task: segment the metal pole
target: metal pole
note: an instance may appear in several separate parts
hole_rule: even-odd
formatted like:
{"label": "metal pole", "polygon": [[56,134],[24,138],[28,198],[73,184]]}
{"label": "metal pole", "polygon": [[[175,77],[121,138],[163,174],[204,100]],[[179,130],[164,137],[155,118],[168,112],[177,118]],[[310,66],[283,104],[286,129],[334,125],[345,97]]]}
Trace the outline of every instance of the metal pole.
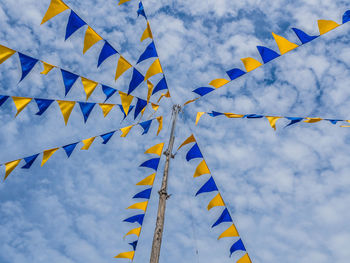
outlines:
{"label": "metal pole", "polygon": [[166,205],[166,200],[170,197],[167,192],[167,188],[169,168],[171,158],[174,158],[174,155],[172,153],[174,143],[175,135],[175,128],[178,115],[181,109],[181,105],[174,105],[172,111],[172,126],[169,141],[168,147],[164,154],[166,156],[166,160],[161,188],[159,192],[159,201],[157,217],[156,225],[154,235],[152,248],[150,260],[150,263],[159,263],[160,251],[161,247],[164,224]]}

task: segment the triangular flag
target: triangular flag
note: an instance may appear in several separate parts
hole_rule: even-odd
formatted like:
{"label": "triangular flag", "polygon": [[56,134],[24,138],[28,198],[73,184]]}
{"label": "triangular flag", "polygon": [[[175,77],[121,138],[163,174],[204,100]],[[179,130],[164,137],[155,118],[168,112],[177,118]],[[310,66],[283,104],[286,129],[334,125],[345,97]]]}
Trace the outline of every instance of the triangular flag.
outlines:
{"label": "triangular flag", "polygon": [[17,110],[16,116],[31,102],[32,98],[20,97],[15,97],[13,96],[12,98]]}
{"label": "triangular flag", "polygon": [[248,254],[245,254],[244,256],[237,261],[237,263],[252,263],[250,258]]}
{"label": "triangular flag", "polygon": [[[121,253],[114,257],[115,258],[124,258],[128,259],[133,260],[135,252],[136,251],[132,251],[128,252],[125,252]],[[131,1],[129,0],[120,0],[120,2],[127,1]]]}
{"label": "triangular flag", "polygon": [[83,102],[79,102],[79,105],[82,112],[84,119],[85,124],[91,112],[96,104],[96,103]]}
{"label": "triangular flag", "polygon": [[141,42],[148,38],[154,39],[153,38],[153,37],[150,26],[148,20],[147,23],[147,27],[143,33],[141,38]]}
{"label": "triangular flag", "polygon": [[320,121],[324,119],[320,118],[311,118],[307,117],[306,120],[303,121],[306,123],[315,123]]}
{"label": "triangular flag", "polygon": [[342,23],[344,24],[350,21],[350,10],[347,10],[343,15],[342,19]]}
{"label": "triangular flag", "polygon": [[128,94],[132,93],[144,80],[144,76],[135,68],[133,70],[132,78],[129,85]]}
{"label": "triangular flag", "polygon": [[131,243],[127,243],[132,246],[134,251],[136,250],[138,242],[138,240],[135,241]]}
{"label": "triangular flag", "polygon": [[103,139],[102,145],[103,144],[107,144],[113,135],[114,135],[115,131],[110,132],[99,136]]}
{"label": "triangular flag", "polygon": [[246,58],[242,58],[241,60],[243,63],[247,72],[248,72],[252,71],[261,66],[263,65],[257,60],[253,58],[249,57]]}
{"label": "triangular flag", "polygon": [[136,228],[129,231],[124,237],[125,239],[126,236],[134,234],[139,237],[141,231],[141,227],[137,228]]}
{"label": "triangular flag", "polygon": [[229,213],[227,208],[225,208],[218,220],[212,225],[212,228],[222,223],[227,222],[232,222],[232,219]]}
{"label": "triangular flag", "polygon": [[210,210],[214,207],[215,207],[225,206],[225,204],[222,198],[220,193],[218,193],[210,202],[208,205],[207,209]]}
{"label": "triangular flag", "polygon": [[36,114],[37,115],[41,116],[48,108],[54,101],[55,100],[44,99],[40,99],[36,98],[34,99],[37,105],[39,110]]}
{"label": "triangular flag", "polygon": [[2,45],[0,45],[0,64],[1,64],[9,58],[14,54],[16,53],[16,51],[6,47]]}
{"label": "triangular flag", "polygon": [[62,1],[60,0],[51,0],[49,7],[47,11],[42,20],[41,24],[45,23],[46,22],[55,16],[70,8]]}
{"label": "triangular flag", "polygon": [[156,173],[154,173],[148,176],[144,179],[137,183],[136,185],[141,186],[139,185],[143,185],[152,186],[154,184],[154,180],[155,180]]}
{"label": "triangular flag", "polygon": [[229,76],[231,81],[240,77],[245,74],[247,73],[241,70],[242,69],[235,68],[233,69],[232,69],[226,72],[228,76]]}
{"label": "triangular flag", "polygon": [[197,143],[196,142],[188,152],[186,156],[186,160],[189,161],[196,158],[203,158],[203,156],[199,148]]}
{"label": "triangular flag", "polygon": [[99,103],[99,105],[101,108],[103,112],[104,117],[106,117],[115,105],[116,104],[105,104]]}
{"label": "triangular flag", "polygon": [[163,127],[163,117],[161,116],[156,118],[159,124],[157,132],[157,136],[158,136]]}
{"label": "triangular flag", "polygon": [[272,32],[272,34],[277,44],[281,54],[282,55],[298,47],[298,45],[294,43],[291,42],[285,38],[276,34]]}
{"label": "triangular flag", "polygon": [[137,117],[140,113],[147,105],[147,101],[142,99],[138,98],[135,109],[134,114],[134,119],[138,118]]}
{"label": "triangular flag", "polygon": [[161,156],[161,155],[163,151],[164,143],[160,143],[158,144],[153,146],[147,150],[146,149],[145,154],[155,154],[159,156]]}
{"label": "triangular flag", "polygon": [[41,165],[41,168],[50,158],[59,148],[55,148],[53,149],[47,150],[43,152],[43,157]]}
{"label": "triangular flag", "polygon": [[229,228],[222,233],[218,238],[218,240],[225,237],[238,237],[239,235],[239,234],[235,226],[232,224]]}
{"label": "triangular flag", "polygon": [[210,179],[197,191],[196,196],[202,193],[212,192],[214,191],[218,191],[218,189],[213,178],[214,177],[210,177]]}
{"label": "triangular flag", "polygon": [[268,119],[268,120],[271,126],[275,131],[276,129],[276,124],[277,120],[281,119],[283,117],[268,116],[265,117]]}
{"label": "triangular flag", "polygon": [[104,85],[102,85],[102,88],[103,92],[106,96],[105,102],[106,101],[110,98],[110,97],[114,95],[114,94],[117,90],[108,86]]}
{"label": "triangular flag", "polygon": [[147,208],[148,204],[148,201],[143,202],[137,203],[136,203],[128,207],[127,209],[139,209],[144,211],[145,212]]}
{"label": "triangular flag", "polygon": [[97,67],[98,67],[108,58],[113,55],[118,53],[106,40],[105,43],[101,51],[99,56],[98,63]]}
{"label": "triangular flag", "polygon": [[205,161],[206,160],[202,160],[200,164],[197,167],[193,176],[194,177],[198,177],[205,174],[210,174],[210,171]]}
{"label": "triangular flag", "polygon": [[87,79],[83,77],[81,77],[82,85],[83,83],[84,90],[86,94],[86,99],[87,101],[95,89],[97,87],[98,83],[91,80]]}
{"label": "triangular flag", "polygon": [[76,81],[79,76],[68,71],[61,69],[62,76],[65,88],[65,96],[66,96]]}
{"label": "triangular flag", "polygon": [[318,24],[320,35],[322,35],[334,29],[340,25],[334,21],[330,20],[318,20]]}
{"label": "triangular flag", "polygon": [[120,96],[123,109],[126,116],[128,115],[130,106],[134,97],[134,96],[126,94],[126,93],[119,91],[119,94]]}
{"label": "triangular flag", "polygon": [[241,239],[240,239],[237,241],[231,246],[230,251],[230,257],[234,252],[239,251],[246,251],[246,249]]}
{"label": "triangular flag", "polygon": [[10,97],[5,95],[4,95],[0,95],[0,106],[2,106],[2,104]]}
{"label": "triangular flag", "polygon": [[152,190],[152,188],[147,188],[149,189],[146,189],[140,192],[133,196],[133,199],[150,199],[151,194]]}
{"label": "triangular flag", "polygon": [[157,74],[162,73],[163,73],[163,72],[159,59],[157,58],[151,65],[148,70],[145,76],[145,80],[147,80],[151,77]]}
{"label": "triangular flag", "polygon": [[144,214],[139,214],[128,218],[122,221],[132,223],[137,223],[142,226],[144,218]]}
{"label": "triangular flag", "polygon": [[23,169],[29,169],[32,165],[39,155],[40,154],[36,154],[25,158],[22,159],[27,163],[25,165],[20,168]]}
{"label": "triangular flag", "polygon": [[139,5],[139,9],[137,10],[138,18],[140,14],[141,15],[144,16],[146,20],[147,20],[147,19],[144,9],[142,2],[140,0]]}
{"label": "triangular flag", "polygon": [[291,120],[291,122],[285,127],[287,127],[302,121],[304,118],[300,117],[285,117],[289,120]]}
{"label": "triangular flag", "polygon": [[152,41],[147,47],[146,49],[141,55],[138,61],[137,60],[137,64],[149,58],[155,57],[159,57],[158,56],[155,46],[154,42]]}
{"label": "triangular flag", "polygon": [[65,151],[67,155],[68,159],[69,158],[79,142],[71,144],[61,147],[65,150]]}
{"label": "triangular flag", "polygon": [[278,53],[273,50],[266,47],[261,46],[257,46],[257,48],[263,61],[265,64],[275,59],[280,56]]}
{"label": "triangular flag", "polygon": [[216,88],[216,89],[221,87],[225,85],[230,82],[229,80],[225,79],[216,79],[212,80],[209,84],[210,85]]}
{"label": "triangular flag", "polygon": [[153,88],[152,95],[156,93],[161,90],[167,90],[168,88],[167,83],[165,77],[163,77],[158,83],[154,89]]}
{"label": "triangular flag", "polygon": [[57,102],[61,110],[65,123],[65,125],[67,125],[70,115],[74,107],[76,102],[74,101],[65,101],[57,100]]}
{"label": "triangular flag", "polygon": [[19,57],[21,65],[22,73],[22,75],[20,81],[21,81],[26,77],[36,64],[38,61],[38,59],[36,59],[18,52]]}
{"label": "triangular flag", "polygon": [[115,81],[126,71],[133,66],[125,59],[121,56],[119,57],[121,58],[119,58],[117,67],[115,77]]}
{"label": "triangular flag", "polygon": [[193,134],[187,138],[179,147],[178,150],[182,148],[184,146],[190,143],[196,142],[196,140]]}
{"label": "triangular flag", "polygon": [[147,96],[147,104],[148,104],[152,95],[152,93],[154,86],[148,79],[147,82],[148,91]]}
{"label": "triangular flag", "polygon": [[84,45],[83,54],[85,54],[87,50],[89,50],[93,45],[102,40],[103,40],[101,36],[99,36],[89,25],[86,31],[84,41]]}
{"label": "triangular flag", "polygon": [[5,181],[9,174],[17,167],[21,160],[21,159],[13,161],[6,163],[5,164],[5,174],[4,181]]}
{"label": "triangular flag", "polygon": [[[123,106],[120,104],[118,104],[119,107],[124,116],[123,119],[124,120],[127,116],[124,111]],[[134,105],[130,105],[129,109],[129,113],[128,114],[131,112],[134,107]]]}
{"label": "triangular flag", "polygon": [[134,125],[130,125],[132,126],[128,126],[120,129],[122,133],[121,136],[122,137],[126,137]]}
{"label": "triangular flag", "polygon": [[83,150],[88,150],[95,139],[97,137],[93,137],[91,138],[87,138],[89,139],[82,140],[82,143],[85,145],[80,149]]}
{"label": "triangular flag", "polygon": [[196,120],[195,125],[197,125],[200,119],[205,113],[206,112],[197,112]]}
{"label": "triangular flag", "polygon": [[139,123],[140,125],[143,129],[144,130],[142,134],[143,135],[148,133],[150,127],[153,120],[147,120],[149,121],[144,121],[146,122]]}
{"label": "triangular flag", "polygon": [[[193,92],[201,96],[203,96],[215,90],[215,88],[207,87],[201,87],[199,88],[198,88],[192,91]],[[195,101],[194,99],[193,101]]]}
{"label": "triangular flag", "polygon": [[86,25],[86,21],[85,23],[72,9],[71,11],[67,25],[66,30],[65,40],[66,40],[74,33],[80,28],[85,25]]}
{"label": "triangular flag", "polygon": [[230,113],[224,113],[224,115],[228,118],[243,118],[245,115]]}
{"label": "triangular flag", "polygon": [[131,0],[119,0],[118,6],[119,5],[120,5],[129,1]]}
{"label": "triangular flag", "polygon": [[317,38],[319,36],[311,36],[307,34],[301,30],[296,28],[292,28],[292,29],[295,33],[303,45],[304,44],[305,44]]}
{"label": "triangular flag", "polygon": [[45,75],[46,75],[56,66],[54,66],[43,61],[41,61],[43,65],[44,68],[42,72],[39,73]]}
{"label": "triangular flag", "polygon": [[152,109],[156,112],[159,108],[160,106],[156,104],[152,103],[151,102]]}
{"label": "triangular flag", "polygon": [[151,159],[146,161],[139,166],[142,167],[143,167],[152,169],[156,171],[157,171],[160,159],[161,158],[153,158]]}

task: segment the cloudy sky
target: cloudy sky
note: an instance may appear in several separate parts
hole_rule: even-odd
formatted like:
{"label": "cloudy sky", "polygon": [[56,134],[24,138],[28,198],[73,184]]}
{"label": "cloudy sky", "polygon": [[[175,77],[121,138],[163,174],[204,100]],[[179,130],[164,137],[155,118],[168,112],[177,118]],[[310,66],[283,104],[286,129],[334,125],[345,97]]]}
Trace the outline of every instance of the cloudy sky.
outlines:
{"label": "cloudy sky", "polygon": [[[350,59],[349,36],[350,24],[346,24],[310,43],[291,52],[231,83],[187,107],[180,116],[175,146],[179,145],[193,131],[253,262],[327,262],[348,263],[350,255],[350,213],[347,207],[350,202],[350,129],[324,122],[314,124],[300,123],[285,129],[286,120],[278,120],[276,133],[266,119],[254,120],[203,117],[198,126],[194,127],[195,112],[213,110],[233,113],[350,119],[348,102],[350,98]],[[140,136],[142,128],[135,128],[125,140],[115,135],[106,146],[98,138],[88,151],[76,150],[69,160],[61,149],[41,169],[40,157],[29,171],[17,168],[0,187],[0,263],[44,262],[63,263],[128,262],[112,258],[118,253],[131,250],[122,236],[134,226],[121,221],[136,213],[124,209],[133,203],[132,196],[144,188],[134,185],[151,172],[137,167],[149,157],[143,154],[146,148],[168,140],[172,101],[164,101],[158,114],[166,117],[161,135],[155,138],[156,126],[152,126],[148,135]],[[168,1],[145,0],[144,5],[150,21],[159,56],[175,103],[182,103],[194,97],[192,89],[207,85],[213,79],[226,77],[225,71],[242,65],[239,58],[250,57],[259,58],[256,46],[261,45],[278,50],[270,32],[284,36],[295,43],[299,43],[291,28],[297,27],[311,34],[318,34],[317,19],[331,19],[340,23],[342,15],[350,6],[346,1],[262,1],[258,0],[238,1],[221,0],[211,1]],[[0,32],[1,44],[126,92],[131,72],[126,73],[116,84],[114,78],[117,57],[110,57],[98,70],[95,65],[103,43],[97,44],[82,55],[84,30],[80,29],[69,40],[63,41],[69,10],[40,26],[40,22],[48,7],[50,0],[0,0]],[[238,253],[229,258],[229,249],[235,239],[215,240],[226,229],[224,225],[210,229],[222,210],[216,207],[209,212],[205,208],[215,193],[194,197],[195,193],[209,177],[192,179],[198,160],[186,164],[185,155],[188,146],[177,154],[171,165],[166,223],[160,262],[181,262],[222,263],[235,262],[243,253]],[[78,106],[74,110],[66,127],[56,103],[42,116],[36,116],[37,107],[33,102],[15,119],[15,106],[9,99],[0,109],[0,164],[107,132],[132,123],[132,118],[122,121],[121,113],[115,109],[105,119],[96,107],[85,125]],[[66,0],[67,4],[129,60],[135,63],[149,42],[139,42],[146,21],[136,15],[138,1],[134,0],[119,7],[115,0]],[[20,65],[17,53],[0,66],[0,94],[59,99],[65,95],[60,73],[57,69],[44,76],[40,75],[41,65],[37,65],[28,77],[20,83]],[[134,262],[143,263],[149,260],[158,200],[157,191],[153,191]],[[85,100],[85,95],[78,80],[66,99]],[[94,102],[103,102],[104,96],[99,86],[90,98]],[[159,190],[164,161],[164,156],[155,182],[155,190]],[[147,90],[143,84],[135,94],[146,98]],[[151,62],[146,62],[140,68],[144,73]],[[120,103],[118,96],[113,96],[110,103]]]}

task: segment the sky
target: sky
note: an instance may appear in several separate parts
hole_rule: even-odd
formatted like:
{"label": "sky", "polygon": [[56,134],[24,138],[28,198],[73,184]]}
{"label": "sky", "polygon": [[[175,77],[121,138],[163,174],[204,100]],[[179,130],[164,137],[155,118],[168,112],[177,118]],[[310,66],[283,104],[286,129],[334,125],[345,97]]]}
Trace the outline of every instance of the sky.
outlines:
{"label": "sky", "polygon": [[[253,262],[347,263],[350,256],[350,213],[348,207],[350,200],[350,129],[324,122],[312,124],[302,123],[286,128],[287,120],[279,120],[275,132],[266,119],[253,120],[203,116],[198,125],[194,125],[196,112],[211,111],[286,116],[349,119],[350,75],[349,23],[224,86],[185,108],[180,115],[176,131],[175,148],[193,132],[248,252]],[[164,116],[164,129],[157,138],[155,124],[148,134],[141,136],[141,128],[134,128],[126,139],[115,135],[106,146],[96,139],[89,151],[75,150],[68,160],[63,150],[58,150],[44,166],[40,168],[40,157],[30,170],[16,169],[0,187],[0,262],[105,263],[129,261],[112,258],[119,253],[131,250],[123,236],[134,226],[121,222],[136,212],[124,209],[134,203],[132,196],[144,188],[134,185],[152,172],[138,166],[149,157],[143,152],[155,144],[168,141],[172,103],[181,104],[195,97],[191,90],[208,84],[213,79],[227,77],[225,71],[236,67],[243,68],[240,58],[251,57],[261,60],[255,46],[262,45],[278,51],[271,32],[284,36],[293,42],[299,43],[291,28],[297,27],[312,35],[318,35],[317,19],[330,19],[340,23],[343,13],[350,8],[349,3],[340,0],[308,1],[231,1],[227,0],[205,1],[185,1],[145,0],[143,4],[149,19],[158,53],[173,100],[163,100],[157,116]],[[64,38],[69,10],[40,26],[41,21],[49,5],[49,0],[0,0],[0,44],[124,91],[128,88],[131,70],[115,83],[114,78],[117,56],[109,58],[100,68],[95,67],[102,43],[95,44],[86,54],[82,55],[84,28],[78,31],[65,42]],[[184,156],[191,146],[187,146],[177,153],[170,166],[169,194],[160,262],[182,262],[221,263],[236,262],[244,253],[238,252],[229,258],[229,249],[235,238],[216,240],[228,225],[211,228],[223,209],[215,208],[208,212],[206,207],[215,194],[194,195],[209,177],[192,178],[199,160],[187,163]],[[0,164],[29,156],[47,149],[68,144],[132,124],[133,118],[122,119],[121,113],[114,108],[106,118],[95,108],[85,125],[78,106],[74,109],[66,127],[57,105],[52,105],[43,116],[36,116],[37,107],[33,102],[15,118],[16,109],[9,99],[0,109]],[[136,14],[139,1],[133,0],[121,6],[114,0],[66,0],[67,4],[130,61],[135,63],[150,41],[139,42],[146,25],[144,19]],[[20,83],[20,64],[17,54],[0,65],[0,95],[64,99],[64,88],[59,71],[55,69],[46,76],[40,75],[40,64]],[[157,212],[158,196],[164,164],[163,155],[134,259],[135,263],[148,262]],[[86,97],[78,80],[66,99],[83,101]],[[105,98],[99,86],[90,98],[91,102],[103,102]],[[141,97],[147,97],[147,88],[143,83],[134,93]],[[144,74],[152,59],[139,66]],[[110,103],[120,103],[118,96],[112,96]],[[1,165],[1,176],[5,173]]]}

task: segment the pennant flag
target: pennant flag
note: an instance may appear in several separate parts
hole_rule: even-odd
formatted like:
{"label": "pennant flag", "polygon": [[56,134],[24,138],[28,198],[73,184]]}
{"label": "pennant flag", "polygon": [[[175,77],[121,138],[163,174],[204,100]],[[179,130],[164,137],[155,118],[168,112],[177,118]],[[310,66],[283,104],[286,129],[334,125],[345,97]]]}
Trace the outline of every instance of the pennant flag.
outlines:
{"label": "pennant flag", "polygon": [[275,131],[276,129],[276,125],[277,119],[278,121],[281,117],[270,116],[266,116],[266,117],[268,120],[271,126]]}
{"label": "pennant flag", "polygon": [[144,9],[142,2],[140,0],[139,5],[139,9],[137,11],[138,18],[140,14],[141,15],[144,16],[146,20],[147,20],[147,19]]}
{"label": "pennant flag", "polygon": [[242,69],[235,68],[226,72],[229,77],[230,77],[231,81],[232,81],[237,78],[238,78],[243,75],[247,73],[241,70]]}
{"label": "pennant flag", "polygon": [[133,195],[133,199],[140,199],[138,198],[146,199],[150,199],[152,188],[148,188],[148,189],[142,191],[134,196]]}
{"label": "pennant flag", "polygon": [[294,43],[293,43],[286,39],[272,32],[272,34],[277,44],[281,54],[282,55],[298,47],[298,45]]}
{"label": "pennant flag", "polygon": [[168,89],[167,91],[164,95],[164,93],[161,93],[161,95],[157,102],[158,104],[160,101],[163,97],[170,98],[170,96],[171,98],[170,93]]}
{"label": "pennant flag", "polygon": [[43,65],[44,68],[42,72],[40,72],[40,74],[45,75],[46,75],[56,66],[54,66],[43,61],[41,61]]}
{"label": "pennant flag", "polygon": [[98,83],[91,80],[87,79],[83,77],[81,77],[82,85],[83,83],[84,90],[86,94],[86,99],[87,101],[95,89],[97,87]]}
{"label": "pennant flag", "polygon": [[148,70],[145,76],[145,80],[147,80],[151,77],[157,74],[162,73],[163,73],[159,59],[157,58],[151,65]]}
{"label": "pennant flag", "polygon": [[39,110],[36,114],[37,115],[41,116],[48,108],[54,101],[55,100],[45,99],[40,99],[36,98],[34,99],[37,105]]}
{"label": "pennant flag", "polygon": [[252,263],[250,259],[248,254],[245,254],[242,258],[237,261],[237,263]]}
{"label": "pennant flag", "polygon": [[148,90],[147,99],[147,104],[149,103],[152,93],[154,86],[148,79],[147,81]]}
{"label": "pennant flag", "polygon": [[4,181],[5,181],[9,174],[17,167],[21,160],[20,158],[20,160],[10,161],[12,162],[5,163],[5,174]]}
{"label": "pennant flag", "polygon": [[206,112],[197,112],[196,120],[195,125],[197,125],[200,119],[205,113]]}
{"label": "pennant flag", "polygon": [[224,222],[231,222],[232,224],[232,219],[229,213],[227,208],[225,208],[218,220],[212,225],[212,228]]}
{"label": "pennant flag", "polygon": [[96,103],[80,102],[79,101],[79,105],[82,112],[84,119],[85,124],[91,112],[96,104]]}
{"label": "pennant flag", "polygon": [[153,120],[150,120],[140,123],[140,125],[143,129],[144,130],[142,134],[143,135],[148,133],[150,127]]}
{"label": "pennant flag", "polygon": [[38,59],[36,59],[18,52],[19,57],[21,65],[22,73],[22,75],[20,81],[21,81],[26,77],[36,64],[38,61]]}
{"label": "pennant flag", "polygon": [[334,29],[339,26],[339,24],[331,20],[318,20],[318,24],[320,35],[322,35]]}
{"label": "pennant flag", "polygon": [[342,19],[342,23],[344,24],[350,21],[350,10],[349,10],[345,12]]}
{"label": "pennant flag", "polygon": [[306,123],[315,123],[320,121],[324,119],[320,118],[312,118],[306,117],[306,120],[303,121]]}
{"label": "pennant flag", "polygon": [[150,26],[148,20],[147,23],[147,27],[143,33],[141,38],[141,42],[148,38],[154,39],[153,38],[153,37]]}
{"label": "pennant flag", "polygon": [[103,140],[103,144],[107,144],[108,142],[114,134],[115,132],[114,130],[113,132],[107,133],[100,136]]}
{"label": "pennant flag", "polygon": [[130,126],[119,129],[123,132],[122,133],[121,137],[126,137],[134,125],[132,125]]}
{"label": "pennant flag", "polygon": [[225,206],[225,204],[219,192],[210,202],[208,205],[207,209],[210,210],[214,207]]}
{"label": "pennant flag", "polygon": [[66,96],[76,81],[79,76],[77,75],[62,69],[61,70],[62,76],[65,88],[65,96]]}
{"label": "pennant flag", "polygon": [[118,61],[117,69],[116,70],[115,81],[126,71],[133,66],[125,59],[121,56],[120,57]]}
{"label": "pennant flag", "polygon": [[229,228],[222,233],[218,238],[218,240],[225,237],[239,237],[239,234],[235,226],[232,224]]}
{"label": "pennant flag", "polygon": [[246,115],[242,118],[262,118],[265,116],[261,115],[253,114],[249,114],[247,115]]}
{"label": "pennant flag", "polygon": [[28,157],[27,157],[23,159],[26,163],[25,165],[20,168],[23,169],[29,169],[32,165],[39,155],[40,154],[35,154],[35,155]]}
{"label": "pennant flag", "polygon": [[161,156],[163,150],[164,144],[165,143],[162,143],[155,145],[150,148],[144,152],[146,153],[144,154],[155,154],[159,156]]}
{"label": "pennant flag", "polygon": [[14,54],[17,52],[13,50],[2,45],[0,45],[0,64],[1,64],[9,58]]}
{"label": "pennant flag", "polygon": [[[124,120],[127,116],[125,113],[122,105],[118,104],[119,107],[124,116],[123,119]],[[129,108],[129,114],[131,112],[134,107],[132,104]]]}
{"label": "pennant flag", "polygon": [[134,121],[140,113],[147,105],[147,101],[142,99],[138,98],[135,109],[134,116]]}
{"label": "pennant flag", "polygon": [[128,244],[132,246],[134,251],[135,251],[138,243],[137,239],[136,241],[135,241],[131,243]]}
{"label": "pennant flag", "polygon": [[335,120],[327,119],[328,121],[335,125],[338,124],[336,123],[342,120]]}
{"label": "pennant flag", "polygon": [[[114,257],[115,258],[124,258],[128,259],[133,260],[135,252],[136,251],[132,251],[128,252],[125,252],[121,253]],[[123,2],[131,1],[129,0],[120,0],[119,4],[120,5],[121,3],[120,2],[125,3]]]}
{"label": "pennant flag", "polygon": [[196,141],[193,134],[187,138],[179,147],[178,150],[182,148],[184,146],[190,143],[195,142],[196,142]]}
{"label": "pennant flag", "polygon": [[103,47],[99,56],[98,63],[97,67],[98,67],[108,58],[113,55],[118,53],[106,40],[105,43]]}
{"label": "pennant flag", "polygon": [[119,5],[120,5],[129,1],[131,0],[119,0],[118,6]]}
{"label": "pennant flag", "polygon": [[221,87],[227,84],[228,82],[229,84],[229,80],[225,79],[216,79],[212,80],[209,84],[210,85],[216,88],[216,89]]}
{"label": "pennant flag", "polygon": [[88,150],[95,139],[97,137],[93,137],[88,139],[82,140],[82,143],[85,145],[80,149],[83,150]]}
{"label": "pennant flag", "polygon": [[165,77],[163,77],[158,83],[154,89],[153,90],[152,95],[153,95],[159,91],[162,90],[168,90],[167,82],[166,81]]}
{"label": "pennant flag", "polygon": [[145,212],[147,208],[148,204],[148,201],[143,202],[137,203],[136,203],[128,207],[127,209],[139,209],[144,211]]}
{"label": "pennant flag", "polygon": [[301,30],[296,28],[292,28],[292,29],[297,36],[303,45],[304,44],[305,44],[317,38],[319,36],[311,36],[307,34]]}
{"label": "pennant flag", "polygon": [[155,57],[159,57],[158,56],[154,42],[152,41],[147,47],[145,51],[143,52],[139,58],[139,60],[137,61],[137,65],[138,64],[143,61],[149,58]]}
{"label": "pennant flag", "polygon": [[134,67],[133,72],[132,78],[129,85],[129,87],[128,94],[132,93],[144,80],[144,76],[135,68]]}
{"label": "pennant flag", "polygon": [[161,158],[155,158],[148,160],[141,164],[140,167],[144,167],[154,169],[156,171],[157,171],[160,159]]}
{"label": "pennant flag", "polygon": [[32,98],[19,97],[15,97],[13,96],[12,98],[17,110],[16,116],[31,102]]}
{"label": "pennant flag", "polygon": [[[210,116],[215,117],[220,116],[225,114],[219,112],[213,111],[212,112],[207,114]],[[249,116],[251,115],[247,115],[245,116]]]}
{"label": "pennant flag", "polygon": [[61,110],[65,123],[65,125],[67,125],[70,115],[74,107],[76,102],[72,101],[65,101],[57,100],[57,102]]}
{"label": "pennant flag", "polygon": [[135,223],[137,222],[138,223],[142,226],[144,218],[144,214],[138,214],[140,215],[136,215],[131,217],[124,220],[124,222]]}
{"label": "pennant flag", "polygon": [[142,180],[138,183],[135,185],[145,185],[152,186],[154,182],[156,174],[157,173],[154,173],[148,176],[144,179]]}
{"label": "pennant flag", "polygon": [[247,72],[248,72],[252,71],[261,66],[263,65],[258,61],[256,59],[249,57],[245,58],[241,59],[241,60],[243,63]]}
{"label": "pennant flag", "polygon": [[231,113],[224,113],[224,115],[228,118],[242,118],[245,116],[243,115]]}
{"label": "pennant flag", "polygon": [[305,118],[295,117],[285,117],[289,120],[291,120],[291,121],[286,127],[290,126],[303,120]]}
{"label": "pennant flag", "polygon": [[266,47],[261,46],[257,46],[257,48],[263,61],[265,64],[275,59],[280,56],[278,53],[273,50]]}
{"label": "pennant flag", "polygon": [[114,95],[114,94],[117,90],[108,86],[104,85],[102,85],[102,89],[104,93],[106,96],[105,102],[106,101],[110,98],[110,97]]}
{"label": "pennant flag", "polygon": [[210,174],[210,171],[204,159],[203,159],[199,165],[197,167],[193,177],[198,177],[205,174]]}
{"label": "pennant flag", "polygon": [[238,240],[238,241],[234,243],[230,249],[230,258],[234,252],[239,251],[246,251],[245,247],[241,239]]}
{"label": "pennant flag", "polygon": [[87,30],[86,31],[84,41],[84,45],[83,54],[85,54],[87,50],[88,50],[94,45],[98,42],[102,40],[103,40],[102,37],[97,34],[92,28],[88,26]]}
{"label": "pennant flag", "polygon": [[141,231],[141,227],[137,228],[136,228],[129,231],[124,237],[125,239],[126,236],[134,234],[135,235],[139,237]]}
{"label": "pennant flag", "polygon": [[189,161],[196,158],[203,158],[203,156],[199,148],[197,143],[196,142],[188,152],[186,156],[186,160]]}
{"label": "pennant flag", "polygon": [[157,132],[157,136],[158,136],[163,127],[163,117],[161,116],[156,118],[159,124]]}
{"label": "pennant flag", "polygon": [[67,25],[66,30],[65,40],[66,40],[74,33],[80,28],[86,24],[72,9],[71,11]]}
{"label": "pennant flag", "polygon": [[201,96],[203,96],[215,90],[214,88],[208,87],[201,87],[199,88],[198,88],[192,91],[193,92]]}
{"label": "pennant flag", "polygon": [[100,103],[99,105],[101,108],[103,112],[104,117],[106,117],[115,105],[116,104],[102,104]]}
{"label": "pennant flag", "polygon": [[209,192],[218,191],[218,189],[214,181],[213,177],[210,177],[210,178],[198,191],[195,196],[200,195],[198,194]]}
{"label": "pennant flag", "polygon": [[67,155],[68,159],[69,158],[79,142],[71,144],[61,147],[65,150],[65,151]]}
{"label": "pennant flag", "polygon": [[158,110],[160,106],[156,104],[152,103],[151,104],[152,108],[155,112],[156,111]]}
{"label": "pennant flag", "polygon": [[45,23],[46,22],[55,16],[70,8],[66,4],[60,0],[51,0],[49,7],[47,11],[42,20],[41,24]]}
{"label": "pennant flag", "polygon": [[50,158],[59,148],[55,148],[53,149],[47,150],[43,152],[43,157],[41,165],[41,168]]}
{"label": "pennant flag", "polygon": [[123,109],[126,116],[128,115],[130,106],[134,97],[134,96],[126,94],[126,93],[119,91],[119,94],[120,96]]}

